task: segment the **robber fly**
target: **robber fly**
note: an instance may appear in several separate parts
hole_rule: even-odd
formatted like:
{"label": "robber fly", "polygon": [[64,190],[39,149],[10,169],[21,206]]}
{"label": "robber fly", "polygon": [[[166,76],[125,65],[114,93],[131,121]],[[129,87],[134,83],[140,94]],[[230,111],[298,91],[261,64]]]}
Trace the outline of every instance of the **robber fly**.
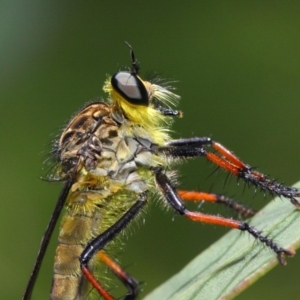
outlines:
{"label": "robber fly", "polygon": [[286,263],[285,256],[293,256],[294,252],[289,249],[285,249],[246,222],[188,210],[183,200],[208,201],[223,204],[245,216],[252,216],[254,212],[231,199],[224,196],[205,192],[180,190],[177,186],[176,164],[189,158],[203,157],[217,166],[249,184],[288,199],[299,209],[299,203],[296,198],[300,196],[299,189],[283,185],[255,170],[241,160],[221,144],[208,137],[196,137],[174,140],[170,136],[170,127],[174,118],[182,116],[181,112],[174,109],[180,97],[174,93],[171,87],[159,80],[145,81],[139,77],[139,65],[129,44],[132,62],[131,70],[120,71],[105,81],[104,90],[108,95],[105,101],[89,103],[73,116],[54,145],[53,156],[57,163],[55,171],[50,179],[65,181],[64,186],[59,196],[58,201],[41,244],[40,250],[26,290],[23,299],[30,299],[41,263],[50,238],[62,208],[67,208],[60,228],[54,264],[54,272],[50,296],[51,300],[87,299],[91,293],[96,293],[106,300],[115,299],[97,272],[101,272],[101,265],[111,270],[128,290],[125,299],[135,299],[139,291],[139,282],[127,273],[108,253],[107,249],[138,215],[152,198],[157,197],[177,213],[193,221],[225,226],[247,232],[260,242],[272,250],[282,265]]}

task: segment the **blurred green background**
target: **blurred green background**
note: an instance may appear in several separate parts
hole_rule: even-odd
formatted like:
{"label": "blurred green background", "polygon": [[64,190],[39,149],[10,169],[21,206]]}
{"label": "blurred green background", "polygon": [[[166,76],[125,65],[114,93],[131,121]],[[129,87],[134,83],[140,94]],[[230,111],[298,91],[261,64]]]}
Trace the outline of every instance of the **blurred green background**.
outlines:
{"label": "blurred green background", "polygon": [[[299,123],[300,101],[300,1],[147,1],[59,1],[0,1],[0,70],[1,184],[0,235],[2,239],[0,261],[0,299],[20,299],[32,268],[42,236],[62,185],[40,181],[42,163],[51,146],[51,141],[60,131],[62,124],[87,101],[104,96],[102,87],[106,74],[112,74],[130,63],[129,50],[124,44],[125,39],[131,43],[142,66],[141,72],[157,71],[167,78],[178,80],[177,91],[182,97],[179,107],[184,113],[184,118],[176,120],[174,137],[211,136],[233,150],[248,163],[290,185],[300,180],[300,132]],[[168,278],[228,230],[222,228],[189,222],[153,204],[148,210],[144,226],[136,225],[129,231],[127,245],[121,259],[129,272],[144,283],[142,287],[144,294]],[[219,172],[212,174],[214,167],[200,159],[183,165],[180,169],[182,187],[224,193],[255,207],[260,207],[268,201],[259,193],[253,198],[254,189],[246,189],[233,178],[226,184],[226,174]],[[300,291],[299,283],[300,252],[284,268],[278,267],[237,298],[241,299],[298,299]],[[46,256],[32,299],[47,299],[51,283],[53,258],[56,241],[56,235]],[[206,204],[202,211],[213,211]],[[219,209],[218,213],[227,214],[226,209]]]}

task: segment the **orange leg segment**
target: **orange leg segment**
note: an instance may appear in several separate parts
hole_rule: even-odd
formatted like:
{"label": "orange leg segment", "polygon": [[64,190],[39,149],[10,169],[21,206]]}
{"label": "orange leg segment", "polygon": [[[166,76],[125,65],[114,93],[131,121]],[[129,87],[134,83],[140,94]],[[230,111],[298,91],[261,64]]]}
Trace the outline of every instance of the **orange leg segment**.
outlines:
{"label": "orange leg segment", "polygon": [[208,193],[194,191],[182,190],[177,190],[178,194],[183,200],[200,201],[214,202],[218,202],[217,195]]}
{"label": "orange leg segment", "polygon": [[111,295],[109,293],[99,282],[94,276],[90,270],[84,266],[82,266],[82,271],[85,276],[87,279],[91,284],[98,292],[103,298],[105,300],[114,300],[115,298]]}
{"label": "orange leg segment", "polygon": [[219,195],[215,194],[196,191],[178,190],[177,192],[179,196],[180,196],[182,200],[191,201],[204,201],[214,203],[222,204],[234,210],[240,214],[246,217],[250,217],[254,215],[255,211],[245,206],[240,204],[233,200],[223,195]]}
{"label": "orange leg segment", "polygon": [[104,262],[112,271],[123,283],[130,291],[131,293],[130,295],[134,297],[138,294],[138,281],[122,269],[122,267],[117,263],[103,251],[99,251],[101,252],[98,252],[98,256],[102,262]]}
{"label": "orange leg segment", "polygon": [[206,156],[206,158],[212,162],[216,165],[237,176],[239,175],[240,169],[236,166],[213,153],[209,152],[208,152]]}
{"label": "orange leg segment", "polygon": [[238,168],[242,169],[246,169],[248,166],[244,163],[236,156],[230,151],[222,145],[220,143],[214,142],[212,144],[213,148],[219,152],[222,155],[229,161]]}
{"label": "orange leg segment", "polygon": [[194,221],[223,226],[238,229],[240,229],[241,225],[241,222],[231,219],[229,219],[217,216],[204,214],[196,212],[187,211],[186,210],[184,215],[188,218]]}

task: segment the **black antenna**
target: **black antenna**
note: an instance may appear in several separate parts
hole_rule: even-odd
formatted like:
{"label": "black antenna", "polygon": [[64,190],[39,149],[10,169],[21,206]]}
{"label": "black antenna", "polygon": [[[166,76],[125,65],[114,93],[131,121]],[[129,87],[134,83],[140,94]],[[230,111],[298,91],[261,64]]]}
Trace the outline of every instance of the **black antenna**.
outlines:
{"label": "black antenna", "polygon": [[126,41],[125,40],[125,44],[130,48],[130,53],[132,61],[132,65],[131,72],[133,74],[138,74],[138,72],[140,68],[139,64],[135,57],[134,51],[131,45]]}

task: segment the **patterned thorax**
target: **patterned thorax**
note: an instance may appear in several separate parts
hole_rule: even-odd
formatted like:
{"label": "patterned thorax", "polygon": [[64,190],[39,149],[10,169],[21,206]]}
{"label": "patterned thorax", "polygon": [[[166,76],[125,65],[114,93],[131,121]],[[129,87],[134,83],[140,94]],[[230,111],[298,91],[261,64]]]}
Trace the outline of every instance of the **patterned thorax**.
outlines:
{"label": "patterned thorax", "polygon": [[124,116],[121,110],[102,102],[89,104],[73,118],[62,134],[58,144],[60,158],[66,169],[75,164],[79,159],[86,172],[98,177],[106,177],[111,180],[113,180],[120,185],[124,185],[128,189],[138,192],[144,191],[146,187],[141,181],[140,176],[135,171],[140,167],[145,166],[149,167],[156,164],[159,160],[148,148],[154,143],[145,137],[136,136],[136,130],[132,130],[134,126]]}

